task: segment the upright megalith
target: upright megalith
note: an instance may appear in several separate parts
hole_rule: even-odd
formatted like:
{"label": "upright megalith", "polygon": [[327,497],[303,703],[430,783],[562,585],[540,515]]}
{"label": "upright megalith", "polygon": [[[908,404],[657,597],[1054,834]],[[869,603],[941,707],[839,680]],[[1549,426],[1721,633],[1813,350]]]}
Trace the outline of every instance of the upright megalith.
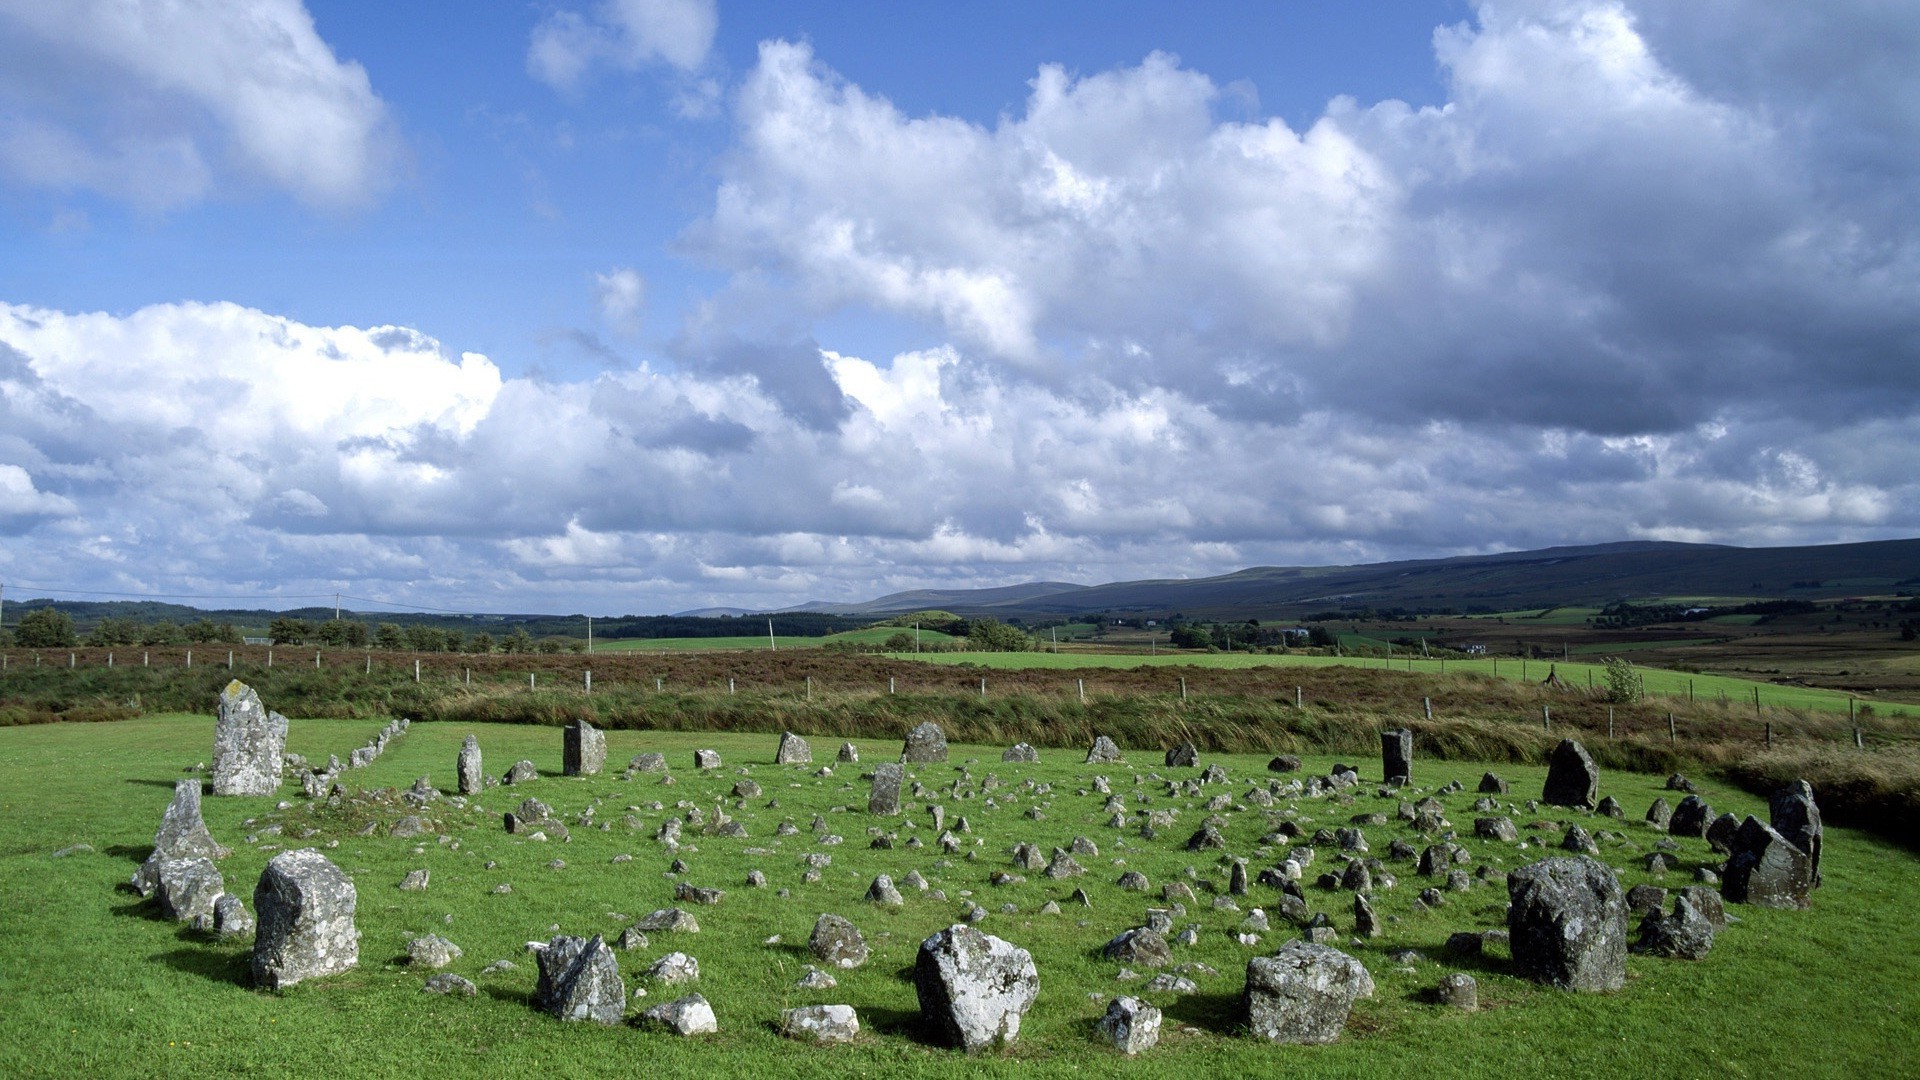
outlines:
{"label": "upright megalith", "polygon": [[956,924],[923,940],[915,960],[914,981],[923,1019],[929,1034],[942,1043],[970,1051],[1016,1042],[1022,1019],[1037,996],[1040,981],[1030,952],[967,925]]}
{"label": "upright megalith", "polygon": [[909,731],[904,742],[900,760],[907,763],[940,763],[948,760],[947,739],[939,725],[929,721],[920,724]]}
{"label": "upright megalith", "polygon": [[476,736],[469,734],[465,738],[457,757],[457,781],[459,794],[465,796],[476,795],[483,790],[482,754]]}
{"label": "upright megalith", "polygon": [[1413,731],[1406,729],[1387,730],[1381,733],[1383,773],[1385,780],[1390,783],[1396,780],[1411,782],[1411,762],[1413,754]]}
{"label": "upright megalith", "polygon": [[811,763],[812,757],[810,746],[804,738],[790,731],[783,731],[776,752],[776,764],[786,765]]}
{"label": "upright megalith", "polygon": [[1613,870],[1589,856],[1547,859],[1511,871],[1508,876],[1509,905],[1508,926],[1513,966],[1520,976],[1565,990],[1608,991],[1624,986],[1628,911],[1625,895]]}
{"label": "upright megalith", "polygon": [[1178,744],[1165,752],[1164,763],[1166,767],[1197,767],[1198,756],[1196,747],[1190,740]]}
{"label": "upright megalith", "polygon": [[218,701],[213,754],[213,794],[217,796],[234,795],[273,795],[279,787],[283,763],[288,721],[278,713],[266,710],[254,689],[234,679],[224,689]]}
{"label": "upright megalith", "polygon": [[1272,957],[1256,957],[1248,962],[1242,1004],[1251,1032],[1259,1037],[1279,1043],[1320,1044],[1337,1040],[1356,1000],[1371,996],[1375,989],[1370,975],[1358,960],[1330,946],[1297,939],[1286,943]]}
{"label": "upright megalith", "polygon": [[562,935],[552,939],[538,953],[539,973],[533,1000],[535,1006],[565,1021],[592,1021],[607,1025],[619,1024],[625,1011],[626,993],[614,952],[598,934],[590,938]]}
{"label": "upright megalith", "polygon": [[1580,743],[1570,738],[1560,742],[1551,753],[1548,773],[1540,800],[1545,804],[1592,809],[1597,805],[1598,769],[1590,755]]}
{"label": "upright megalith", "polygon": [[607,751],[604,733],[582,718],[564,727],[563,764],[563,774],[567,776],[597,776],[604,768]]}
{"label": "upright megalith", "polygon": [[1803,909],[1809,906],[1809,893],[1813,886],[1813,864],[1809,855],[1768,825],[1749,815],[1740,826],[1732,842],[1722,881],[1722,895],[1726,901],[1783,909]]}
{"label": "upright megalith", "polygon": [[1774,793],[1770,800],[1770,816],[1772,829],[1807,855],[1810,863],[1810,885],[1816,888],[1822,884],[1821,867],[1821,851],[1823,843],[1823,824],[1811,785],[1803,779],[1797,780]]}
{"label": "upright megalith", "polygon": [[865,963],[870,954],[869,947],[860,931],[851,921],[830,913],[823,913],[818,918],[809,938],[808,949],[815,960],[836,967],[846,969],[856,968]]}
{"label": "upright megalith", "polygon": [[216,904],[225,893],[223,877],[210,859],[202,857],[186,857],[165,860],[156,868],[155,877],[158,883],[156,898],[163,916],[179,921],[190,922],[208,930],[213,927]]}
{"label": "upright megalith", "polygon": [[230,852],[212,838],[204,823],[201,812],[201,782],[197,779],[176,781],[174,793],[154,837],[154,851],[132,877],[132,886],[144,897],[152,897],[159,884],[160,865],[168,860],[199,858],[212,860],[226,857]]}
{"label": "upright megalith", "polygon": [[311,848],[280,853],[268,862],[253,893],[257,924],[251,967],[255,986],[277,988],[351,969],[357,965],[359,934],[354,923],[357,895],[352,880],[320,852]]}
{"label": "upright megalith", "polygon": [[870,813],[880,815],[893,815],[900,813],[900,797],[904,774],[903,766],[898,763],[885,763],[876,767],[871,787],[868,808]]}
{"label": "upright megalith", "polygon": [[1099,764],[1118,763],[1123,761],[1122,753],[1112,739],[1105,735],[1100,735],[1095,738],[1088,751],[1084,764]]}

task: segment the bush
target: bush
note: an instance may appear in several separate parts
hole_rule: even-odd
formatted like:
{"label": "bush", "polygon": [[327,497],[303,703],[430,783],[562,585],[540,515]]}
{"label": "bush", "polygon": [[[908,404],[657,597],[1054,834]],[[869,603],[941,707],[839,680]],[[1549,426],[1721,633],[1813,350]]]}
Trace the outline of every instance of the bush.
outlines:
{"label": "bush", "polygon": [[1610,657],[1605,661],[1607,689],[1606,700],[1618,704],[1637,703],[1645,697],[1644,682],[1631,663],[1622,658]]}
{"label": "bush", "polygon": [[71,647],[77,643],[72,620],[66,613],[53,608],[39,608],[22,617],[15,631],[16,641],[21,648],[34,648]]}

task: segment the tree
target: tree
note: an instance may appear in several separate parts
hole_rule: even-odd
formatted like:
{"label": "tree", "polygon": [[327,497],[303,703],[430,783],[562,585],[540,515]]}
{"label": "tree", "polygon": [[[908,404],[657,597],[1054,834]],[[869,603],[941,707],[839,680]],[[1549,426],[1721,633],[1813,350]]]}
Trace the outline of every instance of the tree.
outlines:
{"label": "tree", "polygon": [[436,627],[416,624],[407,628],[404,633],[407,649],[418,652],[439,652],[445,649],[446,641],[445,634]]}
{"label": "tree", "polygon": [[482,630],[470,636],[466,642],[466,648],[468,652],[476,654],[490,654],[494,648],[494,641],[492,635]]}
{"label": "tree", "polygon": [[138,642],[142,632],[140,624],[133,619],[108,616],[102,619],[88,635],[87,644],[98,647],[130,646]]}
{"label": "tree", "polygon": [[365,624],[355,621],[334,619],[321,622],[315,630],[315,635],[321,644],[332,647],[363,647],[369,639],[369,633]]}
{"label": "tree", "polygon": [[77,642],[71,617],[56,608],[47,607],[33,610],[22,617],[15,630],[16,641],[21,648],[71,647]]}
{"label": "tree", "polygon": [[1608,701],[1616,703],[1633,703],[1642,700],[1645,693],[1643,680],[1628,660],[1611,656],[1605,663]]}
{"label": "tree", "polygon": [[515,628],[512,634],[502,642],[503,651],[512,654],[523,654],[533,650],[533,639],[524,626]]}
{"label": "tree", "polygon": [[967,635],[970,648],[981,651],[1025,651],[1033,647],[1032,639],[1020,629],[1007,625],[994,618],[987,617],[971,621],[968,628]]}
{"label": "tree", "polygon": [[184,636],[180,627],[169,620],[148,625],[144,630],[141,639],[141,644],[148,646],[168,646],[180,644]]}
{"label": "tree", "polygon": [[398,651],[404,648],[405,642],[401,628],[397,624],[382,622],[376,628],[373,641],[376,648],[386,651]]}
{"label": "tree", "polygon": [[314,624],[307,620],[290,617],[280,617],[271,621],[268,632],[270,640],[274,645],[297,644],[302,643],[315,634]]}

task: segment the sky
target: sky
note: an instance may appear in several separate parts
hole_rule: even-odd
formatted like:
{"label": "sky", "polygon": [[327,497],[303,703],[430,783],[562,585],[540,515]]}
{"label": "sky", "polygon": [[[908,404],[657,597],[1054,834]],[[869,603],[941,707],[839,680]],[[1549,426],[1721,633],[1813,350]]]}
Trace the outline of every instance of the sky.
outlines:
{"label": "sky", "polygon": [[1634,539],[1776,546],[1920,536],[1920,6],[1879,0],[1471,0],[919,3],[600,0],[374,5],[344,0],[0,0],[0,584],[6,598],[163,596],[291,607],[338,592],[395,608],[636,614],[866,599],[902,589],[1209,576],[1249,566],[1357,563]]}

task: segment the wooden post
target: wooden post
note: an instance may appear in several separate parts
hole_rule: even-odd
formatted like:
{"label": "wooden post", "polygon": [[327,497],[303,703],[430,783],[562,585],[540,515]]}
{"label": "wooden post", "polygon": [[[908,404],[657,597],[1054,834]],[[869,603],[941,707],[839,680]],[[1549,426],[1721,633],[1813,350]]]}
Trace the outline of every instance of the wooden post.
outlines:
{"label": "wooden post", "polygon": [[366,655],[365,662],[365,670],[366,674],[370,675],[371,669],[371,651],[369,650]]}
{"label": "wooden post", "polygon": [[1853,728],[1853,733],[1856,749],[1864,749],[1862,730],[1857,726]]}
{"label": "wooden post", "polygon": [[729,694],[732,695],[735,693],[735,682],[733,677],[729,677],[728,683],[729,687]]}
{"label": "wooden post", "polygon": [[1084,684],[1084,679],[1077,679],[1079,702],[1083,707],[1086,702],[1086,698]]}
{"label": "wooden post", "polygon": [[143,651],[143,662],[142,666],[146,667],[150,666],[150,653],[146,651]]}
{"label": "wooden post", "polygon": [[1607,736],[1609,740],[1613,739],[1615,734],[1614,721],[1614,709],[1610,704],[1607,709],[1608,727],[1608,731]]}
{"label": "wooden post", "polygon": [[185,666],[190,669],[192,661],[192,652],[190,648],[186,652],[186,661]]}
{"label": "wooden post", "polygon": [[110,650],[107,656],[107,667],[111,669],[114,665],[114,659],[113,654]]}
{"label": "wooden post", "polygon": [[417,684],[421,681],[421,660],[416,657],[415,666],[415,680]]}
{"label": "wooden post", "polygon": [[889,678],[889,683],[888,694],[892,696],[895,692],[895,677],[891,676]]}
{"label": "wooden post", "polygon": [[1543,706],[1542,710],[1543,714],[1543,730],[1551,731],[1550,706]]}
{"label": "wooden post", "polygon": [[1179,678],[1180,688],[1180,698],[1183,703],[1187,700],[1187,686],[1183,675]]}
{"label": "wooden post", "polygon": [[467,667],[463,669],[464,686],[471,688],[471,667]]}
{"label": "wooden post", "polygon": [[1297,684],[1296,689],[1296,709],[1303,709],[1303,688]]}
{"label": "wooden post", "polygon": [[271,669],[273,665],[273,650],[270,646],[267,651],[267,655],[266,664],[267,668]]}
{"label": "wooden post", "polygon": [[77,654],[70,652],[70,669],[73,669],[77,667]]}
{"label": "wooden post", "polygon": [[584,692],[588,694],[592,693],[592,678],[591,669],[584,670]]}
{"label": "wooden post", "polygon": [[1431,701],[1430,697],[1423,697],[1423,703],[1426,720],[1431,721],[1433,717]]}
{"label": "wooden post", "polygon": [[322,666],[322,652],[318,650],[316,652],[315,664],[316,670],[320,670]]}
{"label": "wooden post", "polygon": [[662,689],[662,680],[660,677],[656,677],[656,692],[660,692]]}
{"label": "wooden post", "polygon": [[980,694],[983,699],[986,697],[987,691],[987,679],[983,676],[980,680]]}
{"label": "wooden post", "polygon": [[1677,742],[1677,731],[1674,714],[1670,711],[1668,715],[1668,720],[1670,743]]}
{"label": "wooden post", "polygon": [[536,690],[536,674],[531,672],[529,674],[529,685],[530,691]]}
{"label": "wooden post", "polygon": [[228,665],[230,671],[234,668],[234,651],[230,649],[228,657]]}
{"label": "wooden post", "polygon": [[806,681],[805,692],[805,700],[810,702],[811,698],[811,676],[809,675],[805,677]]}

